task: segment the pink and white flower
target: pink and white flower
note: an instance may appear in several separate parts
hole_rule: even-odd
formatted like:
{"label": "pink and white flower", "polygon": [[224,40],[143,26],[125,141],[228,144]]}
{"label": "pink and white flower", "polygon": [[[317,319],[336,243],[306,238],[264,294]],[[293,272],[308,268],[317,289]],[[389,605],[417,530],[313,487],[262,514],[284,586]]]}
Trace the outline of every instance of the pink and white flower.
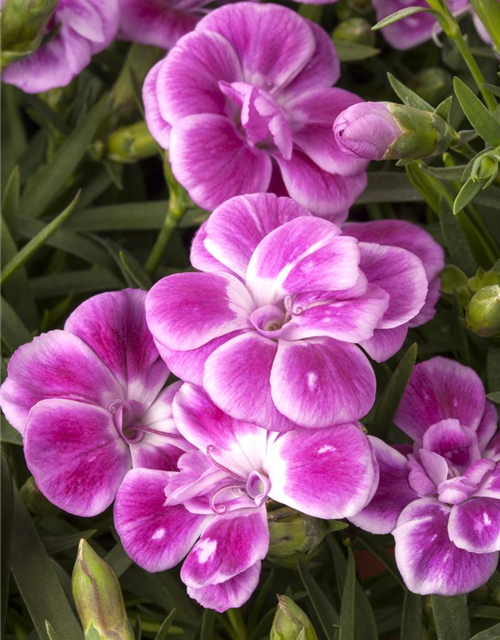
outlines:
{"label": "pink and white flower", "polygon": [[57,87],[65,87],[90,63],[92,56],[108,47],[117,34],[119,22],[119,11],[118,0],[60,0],[47,26],[47,35],[53,30],[58,29],[56,34],[31,55],[7,67],[2,74],[2,80],[6,83],[14,85],[27,93],[41,93]]}
{"label": "pink and white flower", "polygon": [[370,532],[381,534],[392,532],[396,542],[396,561],[406,584],[411,591],[421,594],[453,595],[470,592],[485,583],[496,569],[500,547],[500,438],[496,433],[498,417],[495,407],[486,399],[482,381],[473,370],[449,359],[437,357],[415,367],[395,420],[396,424],[414,440],[413,450],[409,445],[406,455],[375,437],[370,437],[380,469],[380,481],[373,500],[359,515],[351,519],[356,525]]}
{"label": "pink and white flower", "polygon": [[331,40],[324,30],[283,6],[243,2],[215,9],[198,23],[194,32],[184,36],[163,60],[153,67],[144,83],[143,94],[147,122],[152,135],[163,148],[168,149],[174,175],[199,206],[211,211],[228,199],[239,194],[271,191],[279,194],[286,193],[317,215],[339,222],[345,220],[349,208],[366,186],[366,161],[342,153],[335,142],[331,126],[340,112],[361,100],[356,95],[331,86],[339,79],[340,64]]}
{"label": "pink and white flower", "polygon": [[385,359],[399,350],[409,322],[417,316],[425,302],[428,288],[426,273],[420,258],[405,249],[358,240],[343,233],[334,223],[315,217],[291,199],[264,194],[235,197],[218,208],[200,229],[191,248],[191,262],[202,273],[183,273],[165,277],[152,288],[146,300],[147,321],[160,352],[171,370],[183,380],[203,386],[217,406],[238,420],[248,421],[268,429],[282,431],[298,426],[314,428],[355,421],[370,411],[375,395],[375,380],[371,364],[356,343],[378,359]]}
{"label": "pink and white flower", "polygon": [[1,407],[9,423],[23,435],[26,461],[40,489],[50,501],[68,512],[83,516],[93,516],[103,511],[111,504],[126,473],[132,466],[174,470],[178,458],[186,450],[186,444],[176,431],[172,418],[171,403],[180,382],[163,389],[170,372],[159,356],[146,324],[144,308],[145,292],[129,289],[95,296],[82,304],[70,315],[63,330],[51,331],[18,348],[9,362],[7,378],[1,388]]}
{"label": "pink and white flower", "polygon": [[368,439],[359,424],[345,424],[315,431],[300,429],[284,434],[276,434],[250,424],[234,420],[218,409],[201,388],[185,383],[174,398],[173,412],[177,429],[196,450],[183,455],[178,461],[179,473],[137,468],[129,472],[119,490],[114,511],[115,524],[127,554],[138,564],[150,572],[163,571],[174,566],[186,557],[181,570],[181,578],[187,586],[189,595],[205,607],[221,611],[244,605],[258,584],[261,563],[270,547],[265,502],[272,499],[318,518],[340,518],[358,513],[369,501],[376,487],[378,474]]}

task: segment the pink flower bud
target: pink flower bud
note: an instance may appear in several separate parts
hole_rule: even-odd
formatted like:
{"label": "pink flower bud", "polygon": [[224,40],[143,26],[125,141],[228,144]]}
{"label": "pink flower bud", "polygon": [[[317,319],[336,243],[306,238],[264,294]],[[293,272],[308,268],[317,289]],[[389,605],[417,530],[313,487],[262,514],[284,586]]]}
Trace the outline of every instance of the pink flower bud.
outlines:
{"label": "pink flower bud", "polygon": [[385,104],[376,102],[365,102],[356,104],[348,108],[339,115],[335,121],[333,129],[336,141],[339,148],[348,155],[369,160],[379,160],[383,158],[389,147],[402,133],[396,121]]}

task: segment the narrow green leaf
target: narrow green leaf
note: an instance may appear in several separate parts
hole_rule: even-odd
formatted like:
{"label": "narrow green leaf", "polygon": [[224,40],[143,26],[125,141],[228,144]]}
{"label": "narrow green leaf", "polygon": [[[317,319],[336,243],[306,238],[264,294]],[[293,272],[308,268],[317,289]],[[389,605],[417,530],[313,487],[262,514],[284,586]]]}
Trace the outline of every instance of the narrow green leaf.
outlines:
{"label": "narrow green leaf", "polygon": [[387,552],[377,541],[377,537],[372,534],[359,530],[357,536],[365,547],[379,559],[398,582],[405,591],[406,587],[402,579],[394,558],[394,557]]}
{"label": "narrow green leaf", "polygon": [[432,595],[431,600],[437,636],[437,640],[469,640],[471,634],[469,616],[466,597],[465,595],[455,596],[442,596]]}
{"label": "narrow green leaf", "polygon": [[341,640],[354,640],[355,636],[355,621],[357,613],[355,605],[356,578],[354,556],[351,548],[349,546],[348,551],[347,568],[345,581],[342,596],[340,614]]}
{"label": "narrow green leaf", "polygon": [[455,215],[464,209],[474,198],[477,194],[482,188],[483,184],[480,182],[474,182],[470,177],[462,187],[459,192],[454,202],[453,207],[453,212]]}
{"label": "narrow green leaf", "polygon": [[138,614],[134,627],[134,636],[135,640],[141,640],[142,636],[141,621],[139,616]]}
{"label": "narrow green leaf", "polygon": [[334,640],[336,633],[336,628],[340,623],[340,619],[339,615],[311,574],[304,564],[299,563],[299,573],[310,600],[326,636],[328,640]]}
{"label": "narrow green leaf", "polygon": [[371,434],[380,438],[385,439],[389,430],[411,376],[412,371],[415,364],[418,350],[418,346],[415,342],[406,352],[394,371],[389,382],[384,390],[377,407],[370,430]]}
{"label": "narrow green leaf", "polygon": [[422,163],[420,167],[424,173],[444,181],[460,181],[462,177],[463,173],[466,168],[466,165],[460,165],[452,167],[433,167]]}
{"label": "narrow green leaf", "polygon": [[490,628],[482,631],[472,637],[471,640],[500,640],[500,623]]}
{"label": "narrow green leaf", "polygon": [[49,640],[62,640],[61,636],[55,631],[50,623],[46,620],[45,623],[46,627],[46,631],[49,638]]}
{"label": "narrow green leaf", "polygon": [[498,392],[492,392],[486,395],[488,399],[496,404],[500,404],[500,391],[496,391]]}
{"label": "narrow green leaf", "polygon": [[433,112],[434,108],[414,92],[398,80],[390,73],[388,73],[388,78],[392,88],[405,105],[421,109],[421,110]]}
{"label": "narrow green leaf", "polygon": [[471,0],[472,7],[476,15],[482,23],[490,36],[497,50],[500,51],[500,7],[497,0]]}
{"label": "narrow green leaf", "polygon": [[422,640],[422,596],[406,591],[404,599],[401,624],[401,633],[400,640]]}
{"label": "narrow green leaf", "polygon": [[469,608],[469,616],[472,618],[484,618],[494,620],[500,620],[500,607],[496,606],[488,605],[471,605]]}
{"label": "narrow green leaf", "polygon": [[2,147],[1,162],[1,185],[3,192],[14,167],[19,163],[19,159],[26,147],[27,141],[27,137],[23,120],[18,104],[18,100],[22,95],[15,87],[3,84],[1,93],[2,107],[1,130]]}
{"label": "narrow green leaf", "polygon": [[368,184],[366,189],[357,200],[355,204],[389,203],[410,202],[423,202],[423,197],[419,192],[409,181],[405,173],[392,171],[390,172],[368,172]]}
{"label": "narrow green leaf", "polygon": [[68,207],[51,222],[45,226],[43,230],[25,245],[18,253],[4,268],[0,280],[0,284],[3,285],[13,273],[14,273],[31,258],[64,223],[74,210],[80,196],[79,192]]}
{"label": "narrow green leaf", "polygon": [[200,634],[200,640],[212,640],[214,628],[215,620],[215,611],[208,609],[203,612]]}
{"label": "narrow green leaf", "polygon": [[443,101],[435,108],[435,113],[448,122],[450,116],[450,112],[453,102],[452,96],[450,96]]}
{"label": "narrow green leaf", "polygon": [[487,83],[483,83],[482,86],[488,91],[497,97],[500,97],[500,87],[496,85],[494,85]]}
{"label": "narrow green leaf", "polygon": [[11,568],[12,535],[14,515],[14,506],[13,483],[5,451],[2,449],[0,453],[1,459],[1,476],[0,493],[1,497],[0,508],[1,553],[0,562],[1,567],[0,588],[0,636],[3,638],[7,611],[7,605],[9,594],[9,587]]}
{"label": "narrow green leaf", "polygon": [[107,231],[136,230],[159,230],[163,225],[169,201],[163,201],[121,204],[77,210],[68,222],[66,228],[71,230],[96,232]]}
{"label": "narrow green leaf", "polygon": [[6,300],[2,296],[1,301],[2,320],[1,327],[1,339],[11,352],[13,352],[21,345],[31,341],[32,335],[24,325],[18,315]]}
{"label": "narrow green leaf", "polygon": [[487,360],[487,374],[488,390],[491,392],[500,392],[500,347],[493,347],[493,346],[488,349]]}
{"label": "narrow green leaf", "polygon": [[402,9],[388,16],[382,20],[372,27],[372,30],[379,30],[387,26],[405,18],[418,13],[425,12],[434,14],[437,13],[428,8],[422,7],[410,7],[408,8]]}
{"label": "narrow green leaf", "polygon": [[47,554],[40,539],[30,516],[20,499],[18,491],[14,487],[14,513],[12,559],[12,572],[24,602],[29,612],[34,625],[41,640],[48,640],[45,621],[49,621],[53,628],[62,638],[74,640],[83,640],[83,633],[58,578],[51,560]]}
{"label": "narrow green leaf", "polygon": [[475,204],[480,205],[494,209],[500,210],[500,189],[491,185],[487,190],[481,192],[476,196],[475,200]]}
{"label": "narrow green leaf", "polygon": [[71,129],[51,107],[36,94],[26,94],[26,99],[35,111],[46,123],[50,125],[60,134],[65,137],[70,133]]}
{"label": "narrow green leaf", "polygon": [[500,145],[500,125],[491,114],[483,103],[475,95],[464,82],[457,77],[454,77],[454,90],[464,113],[471,124],[477,132],[490,146],[495,147]]}
{"label": "narrow green leaf", "polygon": [[65,536],[47,536],[42,538],[42,541],[47,552],[51,555],[77,546],[82,538],[86,540],[90,539],[97,532],[97,528],[84,531],[80,531],[77,533]]}
{"label": "narrow green leaf", "polygon": [[339,58],[340,62],[348,62],[361,61],[375,56],[379,54],[381,50],[373,47],[353,42],[351,42],[339,39],[332,39]]}
{"label": "narrow green leaf", "polygon": [[21,434],[10,425],[2,414],[0,417],[1,421],[0,438],[1,442],[22,446],[23,440]]}
{"label": "narrow green leaf", "polygon": [[439,204],[439,215],[442,234],[451,257],[452,263],[459,267],[467,275],[471,277],[476,273],[478,266],[476,261],[472,253],[469,243],[457,217],[453,215],[451,208],[442,197]]}
{"label": "narrow green leaf", "polygon": [[15,229],[15,214],[18,208],[20,197],[20,173],[19,166],[15,166],[9,178],[2,196],[2,215],[11,232]]}
{"label": "narrow green leaf", "polygon": [[165,619],[154,640],[166,640],[168,632],[170,628],[174,618],[176,614],[176,610],[174,608]]}
{"label": "narrow green leaf", "polygon": [[267,598],[274,586],[275,571],[272,569],[263,585],[259,590],[248,618],[247,625],[250,634],[252,633],[261,617],[261,612],[264,604]]}
{"label": "narrow green leaf", "polygon": [[67,273],[49,275],[31,279],[31,283],[33,294],[36,299],[63,296],[73,293],[73,294],[119,290],[124,287],[124,283],[120,279],[103,269],[98,268],[94,269],[78,270]]}
{"label": "narrow green leaf", "polygon": [[109,565],[117,577],[120,578],[133,563],[133,562],[126,553],[121,543],[119,541],[104,558],[105,562]]}
{"label": "narrow green leaf", "polygon": [[124,251],[120,251],[119,254],[120,261],[124,274],[127,275],[132,287],[137,287],[147,291],[151,288],[152,284],[151,280],[149,276],[135,258],[131,254],[126,255]]}
{"label": "narrow green leaf", "polygon": [[21,198],[19,205],[19,210],[22,214],[33,217],[39,217],[60,192],[61,187],[72,174],[85,154],[94,136],[98,126],[106,113],[110,98],[105,94],[65,140],[49,162],[40,170],[36,174]]}

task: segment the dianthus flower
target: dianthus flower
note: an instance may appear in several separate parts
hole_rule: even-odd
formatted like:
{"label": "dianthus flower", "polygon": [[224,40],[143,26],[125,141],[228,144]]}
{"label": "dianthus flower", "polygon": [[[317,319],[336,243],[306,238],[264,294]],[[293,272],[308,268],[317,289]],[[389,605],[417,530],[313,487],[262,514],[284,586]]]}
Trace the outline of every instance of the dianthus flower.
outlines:
{"label": "dianthus flower", "polygon": [[338,221],[344,220],[351,205],[366,186],[366,161],[343,154],[337,146],[331,126],[339,113],[360,100],[356,95],[331,86],[339,79],[340,64],[331,40],[324,30],[283,6],[243,2],[216,9],[199,22],[194,32],[184,36],[163,60],[153,67],[145,81],[143,92],[147,123],[153,136],[162,147],[169,150],[169,158],[175,176],[199,206],[212,210],[231,197],[241,194],[271,191],[280,194],[286,193],[315,214]]}
{"label": "dianthus flower", "polygon": [[119,35],[123,39],[155,46],[166,49],[173,47],[179,38],[193,30],[199,20],[204,14],[202,8],[212,0],[119,0],[121,13]]}
{"label": "dianthus flower", "polygon": [[392,532],[396,542],[396,560],[404,581],[410,590],[419,594],[455,595],[472,591],[486,582],[497,567],[500,536],[500,436],[495,435],[498,418],[495,408],[486,398],[482,382],[473,370],[458,363],[441,357],[436,357],[415,367],[395,419],[396,425],[414,440],[413,450],[410,445],[394,448],[375,437],[370,437],[380,469],[380,482],[372,502],[353,521],[356,525],[373,533],[382,534]]}
{"label": "dianthus flower", "polygon": [[171,414],[171,402],[180,384],[172,385],[161,391],[170,372],[159,356],[145,321],[144,306],[145,292],[130,289],[97,295],[83,303],[70,315],[63,330],[53,330],[20,347],[13,355],[8,366],[8,376],[1,388],[1,407],[11,425],[23,434],[26,462],[40,489],[50,501],[68,512],[83,516],[94,516],[110,505],[125,474],[133,466],[173,469],[185,443],[175,430]]}
{"label": "dianthus flower", "polygon": [[204,387],[216,405],[234,417],[273,430],[282,430],[298,426],[315,428],[357,420],[368,412],[374,402],[375,380],[371,364],[356,343],[371,353],[383,348],[392,355],[401,345],[397,343],[394,351],[374,343],[391,339],[391,332],[405,325],[418,314],[425,301],[428,287],[426,274],[420,258],[405,249],[366,242],[346,235],[333,223],[313,216],[293,200],[268,194],[255,194],[233,198],[214,211],[198,232],[191,249],[191,264],[205,273],[185,273],[168,276],[157,283],[149,293],[146,302],[147,321],[162,356],[175,374],[184,380]]}
{"label": "dianthus flower", "polygon": [[345,424],[319,430],[298,429],[285,434],[272,433],[256,426],[231,419],[216,407],[201,388],[185,383],[174,398],[173,409],[175,424],[180,432],[196,450],[183,455],[178,461],[179,473],[145,469],[134,469],[128,473],[118,492],[114,510],[115,526],[127,553],[136,563],[150,572],[163,571],[176,565],[187,555],[181,570],[181,578],[187,586],[189,595],[205,607],[221,611],[243,605],[257,586],[262,561],[270,547],[265,502],[272,499],[312,516],[325,519],[338,518],[359,512],[372,496],[377,482],[377,471],[368,440],[359,424]]}
{"label": "dianthus flower", "polygon": [[[107,48],[116,36],[119,22],[119,11],[118,0],[60,0],[46,28],[48,37],[48,41],[32,54],[23,59],[8,66],[2,75],[2,81],[16,86],[27,93],[38,93],[47,91],[53,88],[66,86],[89,64],[93,55]],[[48,35],[55,31],[54,37]]]}
{"label": "dianthus flower", "polygon": [[[423,12],[409,16],[382,29],[382,33],[389,44],[397,50],[406,50],[417,46],[429,40],[434,36],[438,35],[442,30],[438,22],[430,13]],[[430,8],[425,0],[372,0],[376,12],[377,20],[379,21],[396,12],[411,6]],[[478,33],[485,42],[491,43],[490,37],[470,6],[469,0],[448,0],[447,5],[450,11],[457,16],[470,11]]]}

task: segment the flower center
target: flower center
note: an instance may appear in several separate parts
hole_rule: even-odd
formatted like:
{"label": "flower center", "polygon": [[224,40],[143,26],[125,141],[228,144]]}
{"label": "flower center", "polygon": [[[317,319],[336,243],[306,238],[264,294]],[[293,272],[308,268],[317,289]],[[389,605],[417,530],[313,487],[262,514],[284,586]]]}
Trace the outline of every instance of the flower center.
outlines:
{"label": "flower center", "polygon": [[280,305],[275,304],[269,305],[265,305],[256,309],[250,316],[250,320],[257,331],[265,337],[277,339],[286,336],[282,335],[287,324],[293,321],[293,317],[301,315],[304,310],[302,307],[293,308],[293,302],[291,297],[287,297]]}

